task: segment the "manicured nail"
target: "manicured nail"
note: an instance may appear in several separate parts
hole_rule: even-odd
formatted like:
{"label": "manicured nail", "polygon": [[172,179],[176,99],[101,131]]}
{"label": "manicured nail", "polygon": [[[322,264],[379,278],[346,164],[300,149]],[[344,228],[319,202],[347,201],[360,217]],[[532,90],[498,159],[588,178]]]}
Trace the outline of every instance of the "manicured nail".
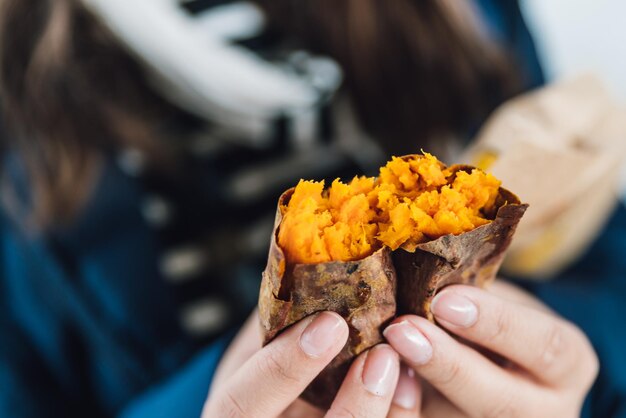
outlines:
{"label": "manicured nail", "polygon": [[456,326],[466,328],[475,324],[478,318],[478,310],[476,305],[469,299],[457,293],[444,291],[436,296],[433,300],[431,306],[431,312],[435,315],[436,319],[444,321]]}
{"label": "manicured nail", "polygon": [[304,353],[311,357],[317,358],[322,356],[328,352],[336,343],[338,339],[342,334],[340,331],[344,321],[339,315],[328,312],[321,312],[306,328],[300,338],[300,346]]}
{"label": "manicured nail", "polygon": [[393,403],[399,407],[408,410],[414,410],[417,404],[419,393],[419,387],[415,377],[415,372],[411,369],[405,366],[402,366],[398,383],[393,398]]}
{"label": "manicured nail", "polygon": [[398,365],[399,361],[397,356],[391,347],[384,345],[379,345],[370,350],[367,354],[362,374],[362,381],[366,389],[371,393],[377,396],[385,396],[391,394],[397,384],[398,374]]}
{"label": "manicured nail", "polygon": [[429,340],[410,322],[405,320],[388,326],[384,331],[383,335],[396,351],[413,364],[420,365],[427,363],[432,358],[433,350]]}

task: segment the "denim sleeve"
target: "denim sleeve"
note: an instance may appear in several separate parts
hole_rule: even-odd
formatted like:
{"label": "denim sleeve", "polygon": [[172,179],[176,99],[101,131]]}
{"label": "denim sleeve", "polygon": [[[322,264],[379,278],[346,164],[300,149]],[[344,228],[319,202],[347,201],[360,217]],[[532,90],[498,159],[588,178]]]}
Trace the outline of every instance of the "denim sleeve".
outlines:
{"label": "denim sleeve", "polygon": [[75,408],[76,404],[65,397],[60,385],[47,368],[36,348],[6,314],[6,309],[0,309],[0,417],[25,418],[40,418],[66,416],[74,416],[76,411],[70,411],[69,408]]}
{"label": "denim sleeve", "polygon": [[[5,315],[0,315],[0,417],[23,418],[40,418],[68,416],[84,416],[87,412],[90,417],[105,417],[97,408],[84,404],[78,399],[67,399],[68,393],[49,371],[40,357],[36,349]],[[157,418],[162,417],[199,418],[216,367],[230,339],[230,335],[221,339],[201,352],[174,375],[150,388],[130,402],[119,416],[121,418]]]}
{"label": "denim sleeve", "polygon": [[119,416],[119,418],[196,418],[200,417],[203,405],[207,396],[212,378],[218,363],[232,337],[228,336],[219,340],[201,352],[173,376],[149,389],[130,403]]}

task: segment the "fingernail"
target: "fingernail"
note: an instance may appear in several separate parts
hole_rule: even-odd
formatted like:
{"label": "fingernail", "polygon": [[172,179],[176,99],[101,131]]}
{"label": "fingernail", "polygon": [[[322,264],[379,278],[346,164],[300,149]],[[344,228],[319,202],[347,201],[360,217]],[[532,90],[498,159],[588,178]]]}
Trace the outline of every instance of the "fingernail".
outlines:
{"label": "fingernail", "polygon": [[433,350],[429,340],[411,323],[405,320],[391,325],[384,330],[383,334],[397,352],[413,364],[420,365],[427,363],[432,358]]}
{"label": "fingernail", "polygon": [[362,376],[362,381],[366,390],[377,396],[385,396],[390,394],[396,386],[398,374],[398,360],[397,356],[389,346],[383,345],[379,345],[370,350],[367,355],[363,369]]}
{"label": "fingernail", "polygon": [[419,387],[415,377],[415,372],[411,369],[405,366],[402,366],[398,383],[393,398],[393,403],[401,408],[408,410],[412,410],[416,407],[419,394]]}
{"label": "fingernail", "polygon": [[318,315],[305,329],[300,338],[300,346],[304,353],[311,357],[317,358],[322,356],[332,348],[341,334],[340,330],[343,324],[343,319],[334,313],[324,312]]}
{"label": "fingernail", "polygon": [[442,292],[433,299],[431,306],[431,311],[437,319],[445,321],[457,326],[465,328],[469,327],[475,324],[478,318],[478,310],[476,305],[469,299],[463,296],[453,292]]}

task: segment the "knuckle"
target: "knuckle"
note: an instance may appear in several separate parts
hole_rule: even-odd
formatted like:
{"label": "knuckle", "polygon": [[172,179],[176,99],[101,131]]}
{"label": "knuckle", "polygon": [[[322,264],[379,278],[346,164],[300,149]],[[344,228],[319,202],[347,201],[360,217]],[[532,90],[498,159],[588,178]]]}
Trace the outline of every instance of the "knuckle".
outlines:
{"label": "knuckle", "polygon": [[564,327],[560,323],[556,323],[550,326],[540,344],[537,356],[533,363],[534,370],[541,370],[545,373],[549,374],[556,371],[554,370],[564,358],[565,339],[564,332]]}
{"label": "knuckle", "polygon": [[268,377],[273,381],[289,383],[295,383],[299,381],[296,375],[294,375],[292,367],[290,365],[290,356],[281,354],[281,353],[275,351],[271,351],[261,358],[258,364],[260,374]]}
{"label": "knuckle", "polygon": [[445,386],[462,386],[465,380],[465,376],[464,369],[459,361],[451,360],[442,366],[440,370],[441,370],[440,375],[438,379],[440,385]]}
{"label": "knuckle", "polygon": [[593,348],[586,335],[575,325],[565,320],[560,320],[552,325],[547,332],[539,354],[533,366],[551,379],[557,381],[567,380],[573,382],[574,386],[586,390],[591,386],[599,371],[599,360]]}
{"label": "knuckle", "polygon": [[488,332],[487,330],[487,338],[493,341],[501,341],[506,340],[510,333],[511,325],[512,318],[504,303],[499,303],[495,309],[493,317],[496,319]]}

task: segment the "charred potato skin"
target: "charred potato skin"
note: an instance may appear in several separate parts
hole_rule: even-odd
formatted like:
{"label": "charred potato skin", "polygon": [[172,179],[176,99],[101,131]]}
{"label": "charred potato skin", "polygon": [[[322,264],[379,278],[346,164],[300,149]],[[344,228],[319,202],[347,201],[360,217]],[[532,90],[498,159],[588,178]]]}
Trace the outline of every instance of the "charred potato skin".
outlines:
{"label": "charred potato skin", "polygon": [[[259,301],[259,312],[264,346],[288,326],[314,313],[329,310],[340,314],[347,322],[350,330],[349,339],[340,353],[307,388],[301,397],[319,408],[329,408],[354,358],[362,352],[383,341],[382,330],[395,316],[403,314],[415,314],[434,320],[429,309],[432,299],[441,288],[451,284],[466,284],[484,286],[494,280],[517,226],[527,207],[514,194],[500,187],[492,222],[460,235],[446,235],[418,245],[411,252],[400,248],[394,252],[385,246],[369,256],[357,261],[338,261],[323,263],[289,265],[276,239],[282,218],[282,211],[294,191],[292,187],[280,196],[271,242],[267,266],[263,273]],[[454,166],[454,170],[471,170],[466,166]]]}
{"label": "charred potato skin", "polygon": [[[396,279],[390,249],[382,248],[362,260],[343,262],[339,261],[324,263],[287,265],[283,252],[276,242],[276,234],[282,217],[279,203],[267,266],[263,274],[259,303],[259,311],[264,345],[270,342],[278,333],[294,323],[314,313],[329,310],[340,314],[346,321],[349,327],[349,339],[340,353],[320,374],[301,396],[314,405],[326,408],[330,406],[353,359],[363,351],[383,341],[381,332],[385,325],[392,320],[396,313]],[[287,201],[292,189],[281,196],[280,203]]]}
{"label": "charred potato skin", "polygon": [[495,218],[492,222],[460,235],[446,235],[434,240],[418,245],[413,253],[400,249],[393,252],[392,256],[397,278],[397,314],[416,314],[434,321],[430,308],[431,301],[439,290],[448,285],[455,284],[465,284],[484,287],[494,280],[513,237],[516,228],[528,205],[520,203],[517,197],[505,189],[500,189],[500,199],[506,202],[499,207]]}

